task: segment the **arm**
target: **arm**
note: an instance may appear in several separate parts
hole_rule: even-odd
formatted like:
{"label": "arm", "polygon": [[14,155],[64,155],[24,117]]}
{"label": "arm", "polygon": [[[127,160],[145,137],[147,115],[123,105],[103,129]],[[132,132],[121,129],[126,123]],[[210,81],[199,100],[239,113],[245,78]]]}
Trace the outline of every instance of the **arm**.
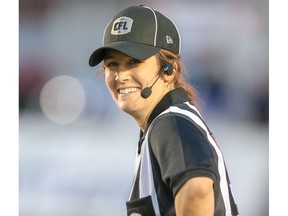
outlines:
{"label": "arm", "polygon": [[213,180],[206,177],[196,177],[190,179],[185,183],[183,185],[176,194],[175,199],[175,207],[177,216],[214,216],[214,201]]}

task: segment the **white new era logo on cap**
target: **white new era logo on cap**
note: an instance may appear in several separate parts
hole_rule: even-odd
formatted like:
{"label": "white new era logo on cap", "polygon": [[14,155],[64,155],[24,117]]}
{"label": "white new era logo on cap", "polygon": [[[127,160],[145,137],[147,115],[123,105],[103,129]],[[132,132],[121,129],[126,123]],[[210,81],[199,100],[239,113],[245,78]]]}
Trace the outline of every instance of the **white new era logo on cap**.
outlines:
{"label": "white new era logo on cap", "polygon": [[112,26],[111,33],[111,34],[116,35],[121,35],[129,33],[131,31],[133,20],[131,18],[127,17],[121,17],[117,19],[114,22]]}
{"label": "white new era logo on cap", "polygon": [[168,35],[166,35],[166,40],[167,44],[173,44],[173,39]]}

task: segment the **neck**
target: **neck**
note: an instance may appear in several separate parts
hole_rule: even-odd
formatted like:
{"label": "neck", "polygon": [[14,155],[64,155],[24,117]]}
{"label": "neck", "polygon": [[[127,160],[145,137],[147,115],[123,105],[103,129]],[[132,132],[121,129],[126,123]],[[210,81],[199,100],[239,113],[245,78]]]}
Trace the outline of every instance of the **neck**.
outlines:
{"label": "neck", "polygon": [[149,112],[145,114],[147,115],[140,115],[138,116],[134,115],[132,116],[133,118],[134,119],[141,130],[143,132],[145,131],[149,117],[152,111]]}
{"label": "neck", "polygon": [[129,113],[129,115],[133,117],[133,118],[136,122],[142,131],[144,132],[147,126],[148,121],[151,114],[157,105],[160,101],[169,91],[167,88],[165,92],[164,90],[160,96],[159,94],[159,97],[154,98],[147,104],[153,105],[151,106],[147,106],[143,109],[140,111],[139,109],[138,111],[133,113]]}

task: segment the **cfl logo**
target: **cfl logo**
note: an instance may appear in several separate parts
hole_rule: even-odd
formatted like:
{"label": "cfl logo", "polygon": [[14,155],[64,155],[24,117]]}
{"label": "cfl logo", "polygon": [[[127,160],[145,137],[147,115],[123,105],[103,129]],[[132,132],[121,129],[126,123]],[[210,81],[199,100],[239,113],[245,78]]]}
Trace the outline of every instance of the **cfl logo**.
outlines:
{"label": "cfl logo", "polygon": [[117,19],[116,19],[113,24],[112,26],[111,33],[113,35],[121,35],[126,34],[130,32],[131,32],[133,21],[131,18],[127,17],[121,17]]}

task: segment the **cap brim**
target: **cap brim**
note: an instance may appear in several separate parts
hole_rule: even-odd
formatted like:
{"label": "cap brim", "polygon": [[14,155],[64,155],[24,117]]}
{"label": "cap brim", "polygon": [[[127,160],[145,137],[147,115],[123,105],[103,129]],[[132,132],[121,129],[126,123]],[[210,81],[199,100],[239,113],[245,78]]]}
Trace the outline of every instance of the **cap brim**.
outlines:
{"label": "cap brim", "polygon": [[146,59],[152,56],[158,52],[159,52],[161,48],[139,43],[123,41],[118,41],[105,46],[98,49],[94,51],[91,55],[89,60],[89,64],[91,67],[95,66],[101,62],[104,58],[105,52],[107,49],[111,49],[119,51],[127,55],[136,59],[142,59],[140,60]]}

